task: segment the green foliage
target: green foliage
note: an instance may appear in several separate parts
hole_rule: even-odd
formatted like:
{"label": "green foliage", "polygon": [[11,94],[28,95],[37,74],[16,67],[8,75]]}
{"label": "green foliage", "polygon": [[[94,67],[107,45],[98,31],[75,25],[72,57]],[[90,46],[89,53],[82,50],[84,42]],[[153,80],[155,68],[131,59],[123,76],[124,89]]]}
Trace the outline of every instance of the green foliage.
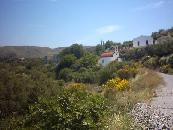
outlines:
{"label": "green foliage", "polygon": [[162,65],[166,65],[167,63],[167,57],[162,57],[159,59],[159,63],[162,67]]}
{"label": "green foliage", "polygon": [[[98,57],[95,55],[91,53],[87,53],[83,54],[81,50],[81,46],[76,44],[75,44],[71,46],[70,47],[65,49],[61,54],[61,59],[56,69],[56,74],[58,79],[61,79],[67,82],[70,81],[80,82],[85,83],[93,83],[97,82],[97,77],[96,71],[98,71],[100,69],[99,66],[97,66]],[[78,55],[76,54],[80,54],[80,56],[76,57],[74,57]]]}
{"label": "green foliage", "polygon": [[145,66],[149,68],[154,69],[158,66],[159,60],[159,58],[157,57],[151,57],[143,63],[144,65]]}
{"label": "green foliage", "polygon": [[110,49],[114,46],[116,45],[121,46],[121,43],[117,43],[109,40],[107,41],[106,41],[105,45],[103,42],[102,44],[102,40],[100,45],[99,43],[96,47],[95,52],[99,57],[100,55],[100,54],[106,50]]}
{"label": "green foliage", "polygon": [[159,68],[160,72],[164,73],[168,73],[170,68],[170,65],[163,65]]}
{"label": "green foliage", "polygon": [[124,41],[122,45],[122,47],[133,47],[133,42],[131,41]]}
{"label": "green foliage", "polygon": [[109,49],[113,46],[117,45],[121,45],[121,43],[117,43],[109,40],[107,41],[106,42],[104,46],[105,46],[105,49]]}
{"label": "green foliage", "polygon": [[105,49],[106,48],[102,45],[98,44],[96,47],[95,52],[96,50],[96,54],[100,56],[100,55]]}
{"label": "green foliage", "polygon": [[113,41],[108,41],[110,40],[106,41],[105,45],[105,49],[112,48],[110,47],[115,44],[114,43]]}
{"label": "green foliage", "polygon": [[166,41],[168,42],[158,44],[152,45],[146,47],[140,48],[135,48],[128,51],[122,54],[121,53],[121,57],[127,60],[138,60],[145,56],[157,56],[159,57],[166,56],[173,53],[173,41],[171,40]]}
{"label": "green foliage", "polygon": [[62,79],[67,82],[67,81],[71,81],[72,79],[72,71],[73,73],[72,69],[66,68],[62,69],[59,73],[58,79],[59,78],[60,79]]}
{"label": "green foliage", "polygon": [[168,63],[168,65],[169,63],[172,68],[173,66],[173,54],[169,56],[167,61]]}
{"label": "green foliage", "polygon": [[70,49],[71,53],[75,55],[75,57],[79,58],[78,59],[82,57],[84,54],[84,50],[82,45],[74,44],[72,45],[71,45]]}
{"label": "green foliage", "polygon": [[70,47],[66,48],[61,52],[60,53],[61,58],[62,57],[68,54],[72,54],[79,59],[80,58],[84,55],[84,50],[82,45],[76,44],[71,45]]}
{"label": "green foliage", "polygon": [[128,50],[120,54],[121,57],[125,60],[136,60],[141,58],[145,56],[146,54],[144,49],[142,48],[133,48],[135,49]]}
{"label": "green foliage", "polygon": [[122,67],[122,68],[117,71],[118,78],[119,77],[123,79],[127,79],[134,78],[136,75],[138,71],[138,69],[140,65],[136,63],[137,64],[130,65],[126,65]]}
{"label": "green foliage", "polygon": [[99,81],[100,79],[99,83],[102,84],[106,82],[108,80],[118,76],[117,71],[122,68],[124,68],[122,67],[128,64],[130,64],[130,62],[117,62],[115,61],[111,63],[99,71]]}
{"label": "green foliage", "polygon": [[160,28],[159,32],[153,32],[152,35],[153,39],[156,40],[162,37],[170,35],[172,38],[173,36],[173,28],[171,28],[167,30],[161,29]]}
{"label": "green foliage", "polygon": [[59,74],[61,70],[65,68],[69,68],[70,66],[74,64],[77,58],[72,54],[67,54],[69,55],[65,55],[61,60],[56,68],[56,74],[58,79],[59,75]]}
{"label": "green foliage", "polygon": [[77,72],[73,73],[73,78],[75,82],[84,83],[97,83],[98,81],[98,76],[97,72],[92,72],[94,71],[87,69],[89,70],[85,70],[81,72]]}
{"label": "green foliage", "polygon": [[90,129],[92,130],[103,129],[106,127],[106,120],[108,113],[108,108],[106,102],[106,100],[102,97],[98,95],[94,95],[81,90],[77,91],[75,91],[65,90],[61,95],[57,97],[53,97],[48,99],[44,98],[40,99],[38,103],[31,106],[29,110],[29,114],[26,116],[25,120],[24,127],[28,128],[37,129],[48,129],[52,130],[61,129],[83,130]]}
{"label": "green foliage", "polygon": [[62,68],[69,67],[74,63],[75,63],[76,57],[74,55],[70,54],[69,55],[65,55],[61,61],[60,62],[58,66],[62,69]]}
{"label": "green foliage", "polygon": [[81,56],[79,63],[80,61],[80,66],[82,67],[89,68],[87,69],[95,67],[98,61],[98,60],[97,56],[91,53],[89,53],[85,54],[82,58]]}
{"label": "green foliage", "polygon": [[48,96],[56,94],[58,94],[59,87],[57,82],[53,80],[53,74],[50,74],[51,72],[48,73],[49,69],[50,69],[49,66],[44,66],[44,64],[42,64],[42,60],[37,59],[33,59],[33,61],[32,61],[28,59],[22,62],[15,63],[18,61],[11,62],[9,63],[3,62],[5,63],[0,62],[0,114],[0,118],[5,118],[14,114],[20,115],[26,113],[28,110],[28,106],[33,103],[37,101],[39,96],[42,95]]}

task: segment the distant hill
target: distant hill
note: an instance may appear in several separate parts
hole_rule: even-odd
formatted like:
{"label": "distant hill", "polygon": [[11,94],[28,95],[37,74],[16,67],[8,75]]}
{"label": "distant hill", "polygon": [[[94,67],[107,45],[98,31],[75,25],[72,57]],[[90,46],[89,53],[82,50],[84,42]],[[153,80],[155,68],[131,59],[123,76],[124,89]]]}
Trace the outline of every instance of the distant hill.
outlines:
{"label": "distant hill", "polygon": [[46,47],[29,46],[28,46],[6,46],[4,47],[0,47],[0,57],[13,56],[21,57],[30,58],[37,58],[47,56],[52,56],[54,54],[58,54],[62,49],[63,51],[63,48],[59,48],[53,49]]}
{"label": "distant hill", "polygon": [[[37,58],[47,56],[54,56],[52,55],[57,54],[62,51],[65,47],[60,47],[52,49],[48,47],[44,47],[32,46],[3,46],[5,47],[0,47],[0,57],[4,57],[13,56],[21,58],[21,57],[28,58]],[[94,51],[95,47],[89,46],[84,46],[84,49],[86,49],[86,51],[90,51],[90,52]]]}

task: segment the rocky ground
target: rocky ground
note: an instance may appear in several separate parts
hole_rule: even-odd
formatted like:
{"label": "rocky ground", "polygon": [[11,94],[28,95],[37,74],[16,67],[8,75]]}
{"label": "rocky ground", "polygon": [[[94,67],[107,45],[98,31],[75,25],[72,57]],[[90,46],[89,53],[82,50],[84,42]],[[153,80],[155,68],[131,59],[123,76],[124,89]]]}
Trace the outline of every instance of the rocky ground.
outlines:
{"label": "rocky ground", "polygon": [[136,124],[140,125],[142,128],[150,130],[173,130],[173,75],[168,75],[160,73],[161,78],[162,76],[165,82],[165,84],[164,85],[160,85],[156,90],[156,96],[152,98],[150,102],[144,103],[140,103],[136,104],[132,112],[132,116],[133,114],[135,119]]}

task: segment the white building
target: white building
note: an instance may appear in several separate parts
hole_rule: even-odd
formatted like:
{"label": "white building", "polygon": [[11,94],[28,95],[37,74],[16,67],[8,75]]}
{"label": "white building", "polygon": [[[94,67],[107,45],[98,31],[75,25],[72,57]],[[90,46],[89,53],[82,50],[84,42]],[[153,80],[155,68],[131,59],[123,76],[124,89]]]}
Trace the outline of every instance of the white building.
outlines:
{"label": "white building", "polygon": [[113,51],[106,52],[102,53],[98,62],[100,64],[103,66],[105,66],[111,62],[117,60],[117,61],[121,61],[121,58],[119,58],[119,51],[118,46],[114,48],[116,49]]}
{"label": "white building", "polygon": [[142,47],[147,46],[153,44],[154,44],[153,39],[151,36],[140,36],[138,37],[133,39],[133,47]]}

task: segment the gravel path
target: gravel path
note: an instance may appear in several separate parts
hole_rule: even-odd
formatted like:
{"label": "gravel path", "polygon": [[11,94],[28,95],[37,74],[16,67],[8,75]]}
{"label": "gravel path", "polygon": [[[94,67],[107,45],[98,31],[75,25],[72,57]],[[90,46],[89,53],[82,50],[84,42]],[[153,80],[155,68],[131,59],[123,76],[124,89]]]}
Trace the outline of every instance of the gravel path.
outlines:
{"label": "gravel path", "polygon": [[161,129],[169,130],[173,130],[173,75],[169,75],[160,73],[158,74],[164,79],[165,83],[164,85],[160,85],[156,90],[156,96],[152,98],[150,102],[148,103],[137,103],[133,110],[132,113],[134,115],[136,123],[141,125],[143,128],[151,130],[163,130]]}

